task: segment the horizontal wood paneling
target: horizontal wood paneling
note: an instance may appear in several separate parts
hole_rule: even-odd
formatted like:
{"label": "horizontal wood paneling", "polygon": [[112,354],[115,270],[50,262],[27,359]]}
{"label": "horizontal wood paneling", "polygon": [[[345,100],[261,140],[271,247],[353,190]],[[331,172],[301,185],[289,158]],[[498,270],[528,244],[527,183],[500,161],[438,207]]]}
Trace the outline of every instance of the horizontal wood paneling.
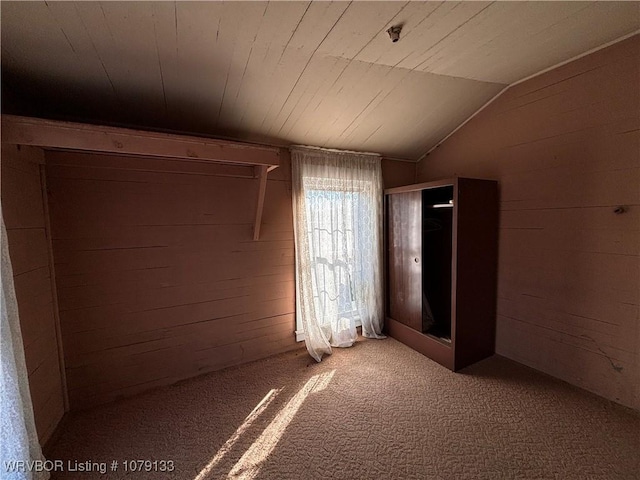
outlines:
{"label": "horizontal wood paneling", "polygon": [[11,258],[30,388],[36,426],[41,445],[48,440],[64,414],[64,393],[59,363],[49,258],[44,205],[41,184],[40,165],[44,160],[44,153],[38,148],[2,145],[1,172],[2,207],[8,236],[9,250]]}
{"label": "horizontal wood paneling", "polygon": [[[252,241],[258,179],[254,177],[252,168],[82,153],[47,152],[47,177],[59,304],[71,408],[84,408],[219,368],[234,365],[302,346],[294,341],[295,319],[294,255],[289,154],[282,149],[283,165],[268,175],[260,240]],[[384,159],[382,167],[386,187],[414,182],[415,163]]]}
{"label": "horizontal wood paneling", "polygon": [[147,160],[94,154],[47,152],[47,175],[59,303],[71,408],[84,408],[212,370],[260,358],[301,346],[295,342],[292,214],[288,152],[281,151],[286,164],[269,174],[260,239],[252,241],[258,180],[250,169],[197,163]]}
{"label": "horizontal wood paneling", "polygon": [[[499,179],[501,190],[501,222],[499,246],[498,315],[497,352],[628,406],[640,409],[639,380],[640,320],[640,95],[637,84],[640,77],[640,35],[554,70],[510,89],[427,157],[418,166],[419,182],[455,174]],[[612,210],[623,204],[627,212],[618,215]]]}

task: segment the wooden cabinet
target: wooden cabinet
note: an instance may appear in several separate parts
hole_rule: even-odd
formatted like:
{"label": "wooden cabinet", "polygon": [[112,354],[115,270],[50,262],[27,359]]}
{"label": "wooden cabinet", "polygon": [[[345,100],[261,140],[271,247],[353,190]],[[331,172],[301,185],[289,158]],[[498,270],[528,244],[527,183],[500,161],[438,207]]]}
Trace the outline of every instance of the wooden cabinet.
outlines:
{"label": "wooden cabinet", "polygon": [[498,216],[498,190],[496,181],[464,178],[444,180],[389,189],[385,191],[386,267],[386,304],[387,328],[390,335],[448,368],[455,371],[494,354],[495,335]]}

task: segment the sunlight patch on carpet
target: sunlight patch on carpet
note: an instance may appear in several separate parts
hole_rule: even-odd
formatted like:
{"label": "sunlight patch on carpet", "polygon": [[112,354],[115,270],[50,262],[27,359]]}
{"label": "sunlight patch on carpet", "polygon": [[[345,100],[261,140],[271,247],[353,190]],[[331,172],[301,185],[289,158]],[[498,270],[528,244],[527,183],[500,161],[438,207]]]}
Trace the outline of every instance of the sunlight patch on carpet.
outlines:
{"label": "sunlight patch on carpet", "polygon": [[232,448],[242,435],[252,424],[269,406],[279,392],[279,389],[271,389],[246,418],[231,437],[224,444],[205,468],[196,476],[194,480],[205,480],[215,467]]}
{"label": "sunlight patch on carpet", "polygon": [[284,433],[286,429],[307,397],[312,393],[318,392],[326,388],[335,374],[335,370],[316,375],[310,378],[302,388],[289,401],[278,413],[273,420],[229,472],[228,478],[239,480],[250,480],[256,477],[262,464],[272,452]]}

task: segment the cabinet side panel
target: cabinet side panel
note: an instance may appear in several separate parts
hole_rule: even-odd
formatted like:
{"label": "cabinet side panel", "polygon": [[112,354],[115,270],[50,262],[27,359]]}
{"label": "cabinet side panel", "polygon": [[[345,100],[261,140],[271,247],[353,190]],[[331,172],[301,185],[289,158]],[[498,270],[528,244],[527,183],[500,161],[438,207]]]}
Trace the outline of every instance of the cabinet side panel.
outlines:
{"label": "cabinet side panel", "polygon": [[389,217],[387,221],[388,229],[389,309],[390,317],[416,330],[422,330],[422,293],[421,274],[422,270],[421,247],[421,218],[422,196],[421,191],[388,195],[388,206]]}
{"label": "cabinet side panel", "polygon": [[497,182],[492,181],[465,179],[460,178],[457,202],[458,215],[457,248],[455,341],[455,369],[457,370],[493,354],[495,345],[496,288],[497,270],[498,204]]}

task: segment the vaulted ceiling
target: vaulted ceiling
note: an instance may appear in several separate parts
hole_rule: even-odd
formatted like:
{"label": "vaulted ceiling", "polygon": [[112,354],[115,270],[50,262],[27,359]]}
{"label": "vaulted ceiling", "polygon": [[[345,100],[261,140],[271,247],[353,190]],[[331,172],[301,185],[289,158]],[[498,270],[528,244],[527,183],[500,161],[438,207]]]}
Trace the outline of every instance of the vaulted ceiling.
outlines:
{"label": "vaulted ceiling", "polygon": [[[640,2],[1,2],[3,106],[4,112],[187,132],[283,145],[292,143],[375,152],[396,158],[417,159],[507,85],[639,29]],[[403,24],[400,40],[392,44],[385,30],[396,24]]]}

